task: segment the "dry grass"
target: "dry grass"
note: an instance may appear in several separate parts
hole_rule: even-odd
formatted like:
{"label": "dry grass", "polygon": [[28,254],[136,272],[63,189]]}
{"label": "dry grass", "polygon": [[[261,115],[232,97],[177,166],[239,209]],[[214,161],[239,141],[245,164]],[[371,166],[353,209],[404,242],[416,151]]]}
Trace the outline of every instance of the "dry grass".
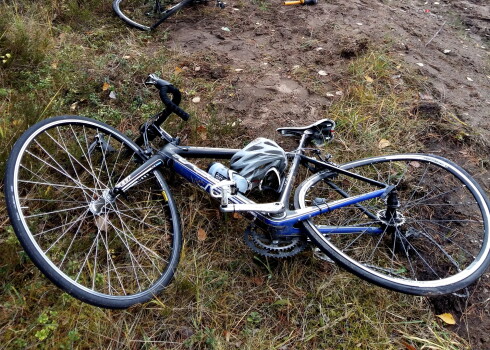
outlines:
{"label": "dry grass", "polygon": [[[57,289],[28,261],[7,221],[4,204],[1,209],[0,260],[0,341],[4,348],[220,349],[397,349],[416,347],[436,349],[469,348],[465,341],[446,329],[437,321],[425,299],[395,293],[370,285],[326,262],[316,260],[307,252],[291,259],[277,261],[255,256],[243,243],[241,236],[246,223],[220,213],[215,204],[190,187],[179,187],[177,179],[174,186],[184,222],[185,247],[176,279],[161,297],[151,302],[122,311],[103,310],[83,304]],[[169,130],[180,133],[186,142],[215,145],[215,134],[226,135],[220,145],[237,147],[245,141],[235,120],[226,120],[217,105],[201,110],[188,102],[197,93],[206,102],[228,91],[230,82],[192,76],[188,71],[175,70],[175,66],[184,67],[190,58],[154,46],[163,38],[129,30],[110,14],[108,6],[95,1],[86,2],[49,0],[34,2],[14,0],[0,3],[0,55],[11,54],[11,59],[0,69],[0,156],[2,167],[14,141],[22,131],[39,119],[64,113],[88,115],[107,122],[130,134],[135,132],[143,117],[156,110],[158,104],[155,93],[143,87],[142,82],[147,73],[156,71],[175,82],[185,93],[183,106],[196,116],[192,124],[184,125],[176,119],[170,121]],[[329,151],[342,157],[342,161],[381,153],[422,150],[420,136],[428,122],[409,112],[418,87],[409,81],[407,73],[385,53],[371,52],[350,63],[348,85],[345,94],[329,111],[328,116],[338,122],[337,141],[329,146]],[[212,68],[220,63],[211,57],[193,57]],[[208,233],[205,241],[198,241],[196,232],[200,227]],[[383,138],[391,142],[389,147],[381,149],[378,142]],[[117,100],[108,97],[110,89],[116,92]],[[205,125],[205,137],[198,130],[199,125]],[[109,92],[102,89],[103,82],[110,84]]]}

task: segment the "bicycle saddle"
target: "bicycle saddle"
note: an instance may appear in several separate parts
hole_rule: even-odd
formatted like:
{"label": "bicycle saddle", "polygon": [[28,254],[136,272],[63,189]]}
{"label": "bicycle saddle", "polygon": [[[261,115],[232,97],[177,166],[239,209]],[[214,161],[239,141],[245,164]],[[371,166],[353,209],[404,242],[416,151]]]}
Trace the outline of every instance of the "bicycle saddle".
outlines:
{"label": "bicycle saddle", "polygon": [[317,138],[320,137],[330,139],[332,135],[331,133],[335,127],[335,122],[329,119],[323,119],[308,126],[300,127],[285,127],[276,129],[281,135],[286,136],[302,136],[303,134],[307,134],[312,135],[313,138]]}

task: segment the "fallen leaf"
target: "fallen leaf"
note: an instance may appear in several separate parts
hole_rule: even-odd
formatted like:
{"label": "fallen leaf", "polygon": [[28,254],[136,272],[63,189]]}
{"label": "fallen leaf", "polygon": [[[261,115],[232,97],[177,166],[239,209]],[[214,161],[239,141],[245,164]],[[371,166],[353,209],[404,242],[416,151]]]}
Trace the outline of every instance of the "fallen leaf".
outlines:
{"label": "fallen leaf", "polygon": [[442,313],[444,314],[437,315],[435,315],[447,324],[451,325],[455,325],[456,323],[456,322],[452,314],[448,313]]}
{"label": "fallen leaf", "polygon": [[369,83],[373,83],[374,79],[373,81],[373,77],[372,79],[371,77],[366,75],[365,77],[364,77],[367,82]]}
{"label": "fallen leaf", "polygon": [[231,333],[232,332],[226,331],[224,333],[226,342],[229,342],[230,341]]}
{"label": "fallen leaf", "polygon": [[233,218],[236,219],[241,219],[242,217],[242,215],[236,212],[233,213]]}
{"label": "fallen leaf", "polygon": [[75,111],[77,107],[78,103],[78,101],[73,103],[70,105],[70,111]]}
{"label": "fallen leaf", "polygon": [[207,128],[203,125],[201,125],[197,127],[196,130],[201,140],[207,140]]}
{"label": "fallen leaf", "polygon": [[409,163],[409,165],[415,168],[419,168],[421,165],[420,163],[416,161],[413,161]]}
{"label": "fallen leaf", "polygon": [[263,285],[264,281],[265,280],[261,277],[252,277],[251,279],[252,283],[253,283],[257,286],[259,286]]}
{"label": "fallen leaf", "polygon": [[390,141],[386,139],[381,139],[378,144],[378,148],[383,149],[391,145]]}
{"label": "fallen leaf", "polygon": [[276,301],[271,305],[274,306],[287,306],[291,305],[291,301],[288,299],[280,299]]}
{"label": "fallen leaf", "polygon": [[102,87],[102,91],[105,91],[109,89],[110,88],[110,84],[106,82],[104,82]]}
{"label": "fallen leaf", "polygon": [[408,350],[418,350],[415,347],[409,344],[403,340],[400,340],[400,343]]}
{"label": "fallen leaf", "polygon": [[206,240],[207,236],[207,234],[205,230],[201,228],[199,228],[197,232],[197,237],[199,241],[203,241]]}
{"label": "fallen leaf", "polygon": [[175,74],[178,74],[182,72],[183,70],[183,69],[177,66],[174,68]]}

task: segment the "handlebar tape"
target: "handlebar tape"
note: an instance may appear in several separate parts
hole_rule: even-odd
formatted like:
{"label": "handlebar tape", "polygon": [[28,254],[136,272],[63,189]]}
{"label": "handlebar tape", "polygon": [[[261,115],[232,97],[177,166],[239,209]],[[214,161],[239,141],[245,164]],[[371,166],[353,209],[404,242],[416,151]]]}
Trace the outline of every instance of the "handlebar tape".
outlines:
{"label": "handlebar tape", "polygon": [[[175,113],[185,121],[187,121],[191,116],[177,105],[181,102],[181,93],[177,88],[172,85],[164,85],[160,87],[159,95],[162,101],[170,113]],[[172,101],[167,95],[168,93],[172,94]]]}

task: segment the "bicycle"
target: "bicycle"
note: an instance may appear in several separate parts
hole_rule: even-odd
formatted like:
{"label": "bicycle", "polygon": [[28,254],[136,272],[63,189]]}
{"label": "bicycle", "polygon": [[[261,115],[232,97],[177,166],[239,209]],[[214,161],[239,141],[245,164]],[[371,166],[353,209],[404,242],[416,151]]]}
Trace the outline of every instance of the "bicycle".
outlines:
{"label": "bicycle", "polygon": [[[123,308],[150,300],[170,283],[178,265],[182,241],[179,214],[164,172],[175,173],[220,201],[220,211],[238,212],[251,221],[244,234],[246,244],[258,254],[280,258],[296,255],[312,244],[333,261],[358,276],[381,287],[413,295],[439,295],[461,290],[477,280],[490,264],[489,201],[481,187],[461,167],[439,156],[420,154],[404,154],[373,157],[340,165],[311,144],[322,145],[333,138],[335,122],[326,118],[306,127],[285,127],[277,129],[282,135],[298,139],[298,147],[285,155],[289,164],[285,170],[280,166],[271,167],[262,180],[241,188],[241,174],[232,169],[218,176],[200,168],[187,159],[196,158],[229,160],[247,148],[236,149],[184,146],[160,126],[173,113],[188,121],[189,115],[179,107],[181,94],[175,86],[151,74],[145,82],[157,88],[165,108],[142,125],[135,141],[102,122],[78,116],[60,116],[44,120],[30,127],[16,142],[8,160],[5,178],[5,194],[10,221],[25,251],[37,267],[57,286],[82,301],[105,308]],[[280,197],[276,202],[255,203],[248,193],[251,186],[260,192],[267,184]],[[300,169],[312,174],[297,187],[290,203],[294,181]],[[164,146],[154,147],[155,140],[159,140]]]}
{"label": "bicycle", "polygon": [[[209,0],[114,0],[112,6],[117,16],[129,25],[140,30],[149,31],[153,30],[164,22],[168,18],[182,9],[193,4],[201,3],[205,3]],[[216,0],[216,6],[224,9],[225,3],[220,0]]]}

